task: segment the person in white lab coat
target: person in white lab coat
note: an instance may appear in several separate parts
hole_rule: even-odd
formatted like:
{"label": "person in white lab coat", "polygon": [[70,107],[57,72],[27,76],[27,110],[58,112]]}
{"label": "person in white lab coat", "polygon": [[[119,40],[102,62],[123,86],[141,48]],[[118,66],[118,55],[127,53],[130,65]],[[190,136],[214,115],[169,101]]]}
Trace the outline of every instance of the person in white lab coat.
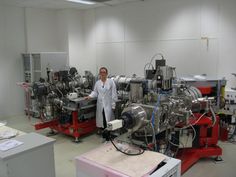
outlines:
{"label": "person in white lab coat", "polygon": [[108,122],[114,119],[114,115],[113,111],[115,108],[116,103],[117,99],[117,93],[116,86],[113,80],[108,78],[107,79],[108,73],[108,72],[107,68],[103,67],[102,66],[99,70],[100,78],[95,84],[94,89],[90,95],[84,98],[86,99],[97,98],[97,102],[96,121],[96,125],[98,128],[105,129],[107,126],[107,122]]}

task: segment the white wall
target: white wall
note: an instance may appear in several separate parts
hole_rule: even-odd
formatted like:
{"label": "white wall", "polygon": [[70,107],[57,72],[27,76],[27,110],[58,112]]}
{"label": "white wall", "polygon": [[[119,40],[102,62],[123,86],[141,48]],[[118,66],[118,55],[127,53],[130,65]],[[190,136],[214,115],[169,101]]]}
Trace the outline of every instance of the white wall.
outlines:
{"label": "white wall", "polygon": [[225,76],[228,80],[229,78],[229,86],[235,88],[236,86],[236,78],[230,73],[236,73],[236,21],[236,1],[232,0],[226,0],[224,1],[222,0],[220,11],[220,24],[219,45],[219,55],[220,59],[219,64],[219,70],[218,75],[221,76]]}
{"label": "white wall", "polygon": [[68,29],[67,10],[59,10],[55,12],[57,13],[55,21],[57,23],[56,26],[57,38],[58,44],[57,44],[59,49],[61,49],[63,51],[68,52],[69,48],[68,50]]}
{"label": "white wall", "polygon": [[[67,40],[63,39],[67,44],[67,49],[69,56],[69,62],[70,66],[76,67],[81,75],[82,74],[83,74],[85,70],[89,70],[93,72],[94,74],[96,71],[96,63],[92,60],[90,59],[90,55],[95,56],[94,51],[95,47],[94,46],[90,48],[86,48],[86,41],[93,39],[93,35],[89,33],[89,27],[86,22],[89,21],[88,25],[91,25],[91,23],[93,16],[86,15],[86,12],[81,10],[80,11],[71,9],[64,9],[66,10],[62,10],[58,11],[59,25],[61,26],[60,30],[64,31],[63,34],[66,34],[66,39]],[[88,30],[85,33],[84,29]],[[61,36],[64,36],[60,34],[60,38],[62,39]],[[92,46],[94,40],[92,40]],[[88,51],[92,50],[92,52]]]}
{"label": "white wall", "polygon": [[70,66],[76,66],[81,74],[86,70],[90,70],[95,74],[101,65],[106,65],[112,74],[122,74],[131,75],[135,73],[139,75],[143,75],[143,67],[156,52],[162,52],[167,60],[168,65],[176,66],[178,75],[188,75],[205,73],[209,76],[222,78],[224,75],[229,81],[228,87],[236,86],[236,79],[230,74],[236,72],[234,67],[236,64],[236,23],[235,19],[236,15],[236,0],[203,0],[199,1],[193,0],[147,0],[143,2],[130,3],[109,7],[105,7],[89,10],[66,10],[40,9],[26,8],[24,13],[24,9],[19,7],[0,6],[0,94],[0,116],[17,114],[23,111],[23,91],[15,85],[16,82],[22,80],[21,53],[28,51],[32,52],[59,51],[65,51],[69,53]]}
{"label": "white wall", "polygon": [[15,115],[23,113],[23,93],[22,89],[17,86],[15,83],[22,80],[23,76],[22,70],[21,53],[25,52],[25,47],[24,24],[24,12],[22,8],[6,6],[0,6],[0,84],[0,118],[7,116]]}
{"label": "white wall", "polygon": [[86,70],[95,71],[95,65],[92,64],[86,59],[84,51],[85,51],[84,39],[83,18],[83,11],[79,10],[67,9],[60,10],[50,9],[46,9],[26,8],[26,26],[28,46],[28,52],[48,52],[63,51],[68,52],[69,62],[70,66],[76,67],[81,75]]}
{"label": "white wall", "polygon": [[25,11],[26,28],[27,42],[27,47],[28,45],[27,51],[30,52],[61,52],[66,50],[67,48],[65,37],[66,36],[60,35],[64,33],[63,29],[65,28],[60,28],[58,27],[62,27],[59,19],[63,17],[57,12],[59,11],[51,9],[31,8],[26,8]]}
{"label": "white wall", "polygon": [[81,70],[87,66],[85,66],[83,65],[83,61],[85,61],[84,56],[84,44],[83,27],[82,20],[83,16],[81,11],[73,10],[67,10],[67,16],[68,34],[68,40],[69,56],[70,66],[76,67],[82,75],[82,71]]}
{"label": "white wall", "polygon": [[164,54],[168,65],[176,66],[178,75],[184,76],[199,74],[206,74],[210,77],[219,78],[226,77],[230,79],[228,86],[231,87],[233,79],[230,74],[234,71],[234,64],[236,64],[235,42],[236,26],[235,18],[236,16],[236,2],[233,0],[203,0],[199,1],[193,0],[147,0],[143,2],[129,3],[111,7],[105,7],[89,10],[84,13],[85,57],[90,61],[96,64],[96,70],[103,65],[107,66],[113,74],[122,74],[131,75],[135,73],[139,75],[143,75],[143,67],[156,52],[160,52]]}
{"label": "white wall", "polygon": [[84,45],[84,59],[83,63],[84,67],[83,69],[85,70],[89,70],[93,73],[96,74],[97,72],[97,68],[96,70],[97,65],[96,56],[96,49],[95,36],[96,38],[94,26],[95,20],[96,19],[95,16],[94,11],[84,11],[83,14],[83,27]]}

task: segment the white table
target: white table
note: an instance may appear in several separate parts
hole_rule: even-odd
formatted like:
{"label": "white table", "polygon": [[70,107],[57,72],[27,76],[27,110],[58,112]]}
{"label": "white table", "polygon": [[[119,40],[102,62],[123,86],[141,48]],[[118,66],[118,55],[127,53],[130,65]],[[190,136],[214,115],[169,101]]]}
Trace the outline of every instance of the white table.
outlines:
{"label": "white table", "polygon": [[[168,157],[162,154],[156,152],[146,151],[141,155],[135,156],[128,156],[123,154],[119,152],[113,147],[111,143],[109,143],[89,152],[79,156],[75,158],[76,166],[76,176],[79,177],[171,177],[180,177],[180,160]],[[161,164],[162,166],[157,167]]]}

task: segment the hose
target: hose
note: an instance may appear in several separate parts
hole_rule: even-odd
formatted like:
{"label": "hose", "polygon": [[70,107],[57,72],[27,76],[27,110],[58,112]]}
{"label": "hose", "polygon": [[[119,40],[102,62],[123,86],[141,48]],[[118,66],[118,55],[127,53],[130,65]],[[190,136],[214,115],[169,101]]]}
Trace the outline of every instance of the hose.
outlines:
{"label": "hose", "polygon": [[210,108],[209,108],[212,115],[212,119],[213,123],[212,124],[212,128],[216,123],[217,119],[214,111],[211,105]]}
{"label": "hose", "polygon": [[159,94],[157,100],[156,106],[154,108],[152,114],[151,121],[153,128],[155,125],[155,113],[157,112],[158,108],[158,107],[160,104],[161,94]]}
{"label": "hose", "polygon": [[151,123],[151,126],[153,133],[152,143],[154,144],[154,150],[157,151],[157,147],[156,136],[155,129],[153,125]]}

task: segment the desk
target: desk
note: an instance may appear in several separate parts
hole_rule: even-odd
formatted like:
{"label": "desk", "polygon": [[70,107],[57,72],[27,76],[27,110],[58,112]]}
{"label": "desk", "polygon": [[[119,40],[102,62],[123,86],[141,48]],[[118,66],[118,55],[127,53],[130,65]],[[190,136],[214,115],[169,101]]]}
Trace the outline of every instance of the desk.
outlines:
{"label": "desk", "polygon": [[[20,135],[12,139],[14,139],[25,143],[13,149],[4,152],[0,151],[0,177],[55,177],[55,169],[53,145],[55,140],[36,133],[23,134],[21,131]],[[0,143],[5,141],[7,140],[1,140]],[[3,128],[6,130],[8,127]]]}

